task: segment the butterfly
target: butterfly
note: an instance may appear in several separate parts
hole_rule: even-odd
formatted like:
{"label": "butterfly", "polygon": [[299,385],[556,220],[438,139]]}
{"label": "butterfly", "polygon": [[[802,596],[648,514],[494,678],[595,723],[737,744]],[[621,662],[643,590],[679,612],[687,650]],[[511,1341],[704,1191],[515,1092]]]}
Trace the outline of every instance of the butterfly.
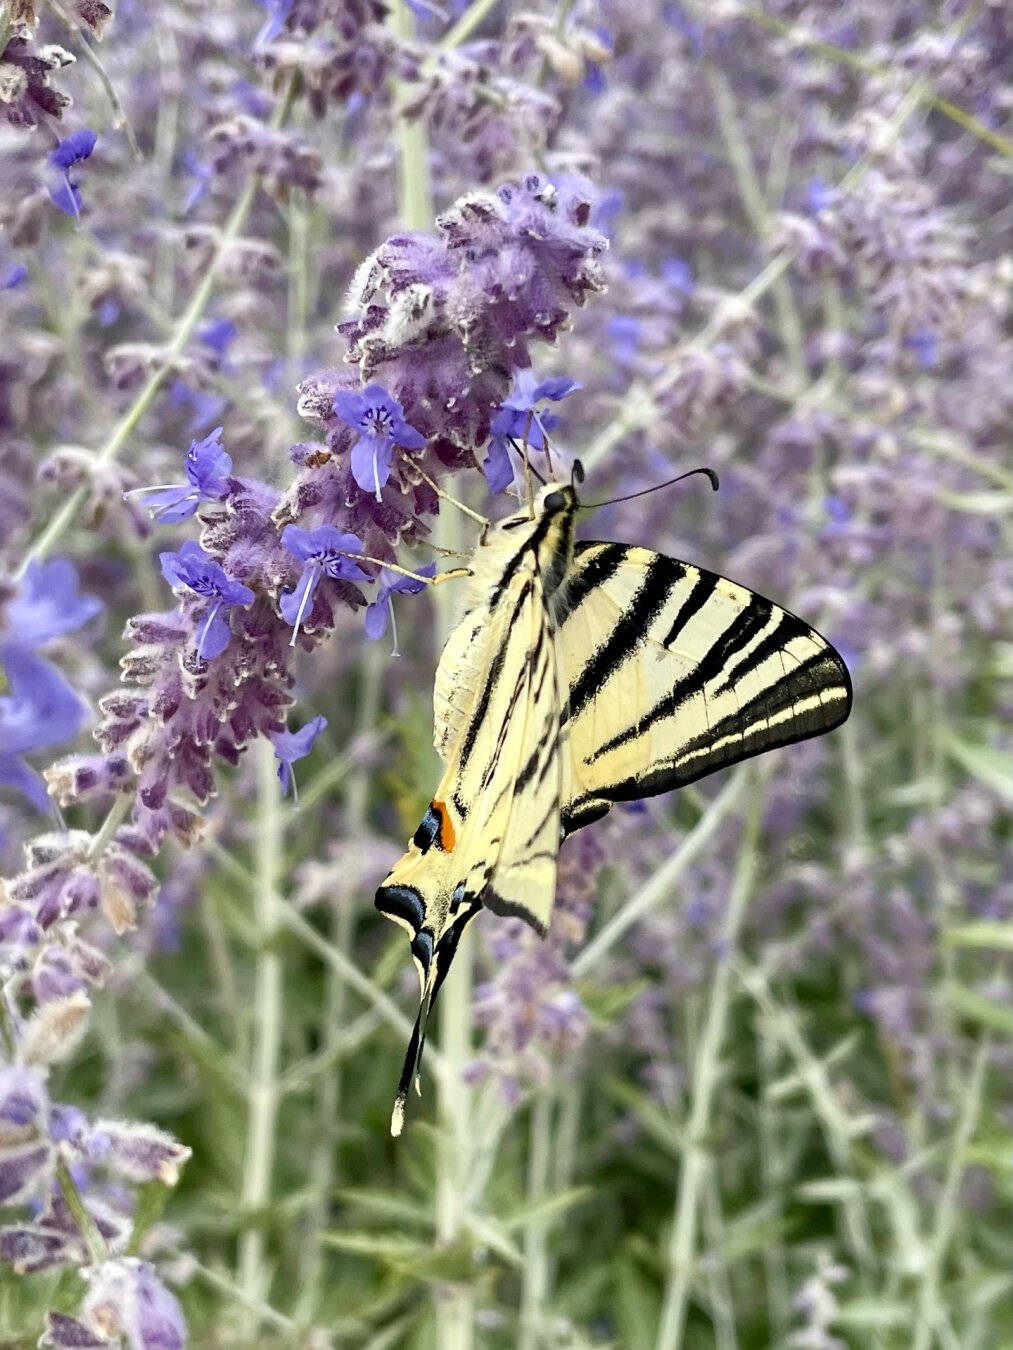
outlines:
{"label": "butterfly", "polygon": [[434,742],[445,767],[438,789],[406,851],[376,892],[376,908],[407,930],[421,985],[421,999],[397,1091],[390,1132],[401,1134],[408,1087],[416,1083],[427,1021],[465,928],[480,910],[522,918],[544,937],[554,902],[558,850],[564,838],[604,815],[614,804],[668,791],[767,750],[828,732],[847,719],[853,699],[850,678],[841,656],[811,627],[775,603],[713,572],[625,543],[574,541],[578,496],[570,484],[549,482],[531,506],[488,527],[470,560],[464,611],[442,651],[434,692]]}

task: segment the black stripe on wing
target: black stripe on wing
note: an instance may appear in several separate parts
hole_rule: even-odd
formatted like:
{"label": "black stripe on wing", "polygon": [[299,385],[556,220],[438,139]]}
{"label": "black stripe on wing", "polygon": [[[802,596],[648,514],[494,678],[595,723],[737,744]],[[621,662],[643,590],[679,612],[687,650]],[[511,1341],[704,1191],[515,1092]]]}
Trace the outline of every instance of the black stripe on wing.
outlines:
{"label": "black stripe on wing", "polygon": [[627,609],[572,681],[567,702],[567,717],[576,717],[597,694],[618,668],[635,655],[653,621],[668,602],[672,588],[685,574],[684,566],[656,555],[645,569],[643,578]]}
{"label": "black stripe on wing", "polygon": [[[635,800],[684,787],[716,771],[744,761],[759,754],[828,732],[846,721],[852,707],[852,686],[846,667],[833,648],[827,647],[752,699],[679,748],[678,762],[656,764],[643,773],[611,784],[597,785],[593,790],[569,803],[562,812],[563,829],[566,836],[606,814],[612,804]],[[801,699],[818,695],[836,695],[828,705],[823,702],[769,728],[766,719],[793,708]],[[802,689],[792,683],[797,676],[809,683]],[[727,738],[727,743],[706,754],[707,748]]]}

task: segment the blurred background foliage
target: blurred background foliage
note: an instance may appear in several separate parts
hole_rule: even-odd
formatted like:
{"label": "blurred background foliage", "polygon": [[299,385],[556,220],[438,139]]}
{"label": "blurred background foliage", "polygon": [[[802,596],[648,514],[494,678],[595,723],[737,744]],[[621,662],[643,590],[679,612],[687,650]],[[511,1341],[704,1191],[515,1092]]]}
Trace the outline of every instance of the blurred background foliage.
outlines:
{"label": "blurred background foliage", "polygon": [[[0,535],[11,572],[40,538],[72,561],[106,615],[56,646],[53,659],[90,703],[115,685],[125,619],[169,604],[155,555],[184,536],[120,500],[133,485],[177,481],[186,444],[219,425],[238,471],[286,488],[290,446],[316,435],[296,414],[295,384],[343,357],[334,329],[356,266],[392,232],[424,228],[458,196],[532,171],[588,174],[600,194],[594,222],[610,237],[606,282],[534,370],[579,377],[584,388],[557,406],[559,453],[584,460],[589,501],[635,491],[702,462],[721,474],[717,497],[695,482],[596,512],[583,534],[631,541],[717,569],[799,611],[839,645],[855,675],[856,709],[844,729],[664,799],[617,811],[563,847],[557,918],[545,945],[517,924],[482,915],[457,961],[403,1139],[388,1138],[391,1099],[417,994],[404,938],[373,912],[372,893],[419,820],[436,780],[429,691],[454,596],[397,597],[400,656],[342,610],[332,639],[296,665],[298,723],[323,713],[329,724],[297,771],[301,802],[281,801],[272,746],[259,741],[220,779],[199,844],[162,852],[158,900],[122,936],[95,920],[88,932],[114,965],[80,1046],[49,1078],[52,1096],[102,1116],[152,1121],[194,1151],[176,1187],[140,1186],[129,1241],[182,1301],[192,1346],[650,1348],[661,1350],[997,1350],[1010,1344],[1011,712],[1013,569],[1010,193],[1013,30],[1005,4],[855,0],[429,5],[297,0],[219,5],[121,0],[108,24],[82,4],[1,5],[0,202]],[[21,1275],[0,1273],[0,1342],[34,1345],[49,1309],[73,1314],[84,1286],[73,1268]],[[85,126],[99,134],[94,153],[74,166],[80,221],[52,200],[55,139]],[[3,788],[3,865],[11,875],[42,818]],[[74,100],[26,134],[11,67]],[[502,512],[478,471],[460,471],[452,488],[480,511]],[[30,69],[15,41],[22,32],[78,57]],[[446,547],[473,547],[471,525],[442,510],[433,537]],[[75,805],[66,823],[94,830],[102,813]],[[150,1325],[130,1349],[179,1343]]]}

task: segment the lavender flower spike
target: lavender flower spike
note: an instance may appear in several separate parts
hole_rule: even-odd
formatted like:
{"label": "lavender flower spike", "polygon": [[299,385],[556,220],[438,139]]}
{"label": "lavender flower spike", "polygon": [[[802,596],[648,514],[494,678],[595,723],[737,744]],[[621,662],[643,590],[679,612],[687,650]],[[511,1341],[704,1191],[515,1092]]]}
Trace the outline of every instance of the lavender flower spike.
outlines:
{"label": "lavender flower spike", "polygon": [[358,536],[325,525],[309,531],[290,524],[282,532],[282,545],[304,564],[297,587],[282,593],[279,603],[282,617],[294,627],[290,645],[295,645],[302,622],[312,605],[314,593],[321,577],[325,575],[335,580],[371,580],[368,576],[348,554],[362,553],[363,545]]}
{"label": "lavender flower spike", "polygon": [[251,604],[255,597],[250,588],[228,577],[223,568],[210,557],[199,544],[191,540],[184,543],[178,552],[162,552],[160,556],[162,574],[174,589],[181,586],[209,599],[209,604],[202,614],[197,639],[197,656],[203,660],[213,660],[224,651],[232,637],[229,622],[222,610],[232,606]]}
{"label": "lavender flower spike", "polygon": [[152,519],[165,523],[175,523],[193,516],[202,502],[219,501],[225,497],[232,468],[232,459],[219,443],[223,428],[219,426],[201,441],[192,441],[187,454],[185,467],[187,483],[134,489],[123,497],[150,494],[146,507]]}
{"label": "lavender flower spike", "polygon": [[420,450],[426,446],[426,437],[405,421],[401,403],[379,384],[370,384],[361,393],[340,390],[334,395],[333,409],[341,419],[360,434],[351,452],[351,470],[357,484],[365,491],[374,491],[377,502],[381,500],[381,488],[389,478],[395,445],[410,450]]}

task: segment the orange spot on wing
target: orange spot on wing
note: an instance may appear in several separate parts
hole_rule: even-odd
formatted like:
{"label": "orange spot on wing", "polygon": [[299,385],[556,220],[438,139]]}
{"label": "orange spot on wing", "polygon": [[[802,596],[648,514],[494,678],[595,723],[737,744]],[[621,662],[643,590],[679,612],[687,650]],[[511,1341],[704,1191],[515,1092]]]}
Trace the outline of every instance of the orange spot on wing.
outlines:
{"label": "orange spot on wing", "polygon": [[439,847],[444,852],[451,852],[456,842],[456,837],[453,824],[445,803],[433,800],[432,808],[436,813],[440,822]]}

